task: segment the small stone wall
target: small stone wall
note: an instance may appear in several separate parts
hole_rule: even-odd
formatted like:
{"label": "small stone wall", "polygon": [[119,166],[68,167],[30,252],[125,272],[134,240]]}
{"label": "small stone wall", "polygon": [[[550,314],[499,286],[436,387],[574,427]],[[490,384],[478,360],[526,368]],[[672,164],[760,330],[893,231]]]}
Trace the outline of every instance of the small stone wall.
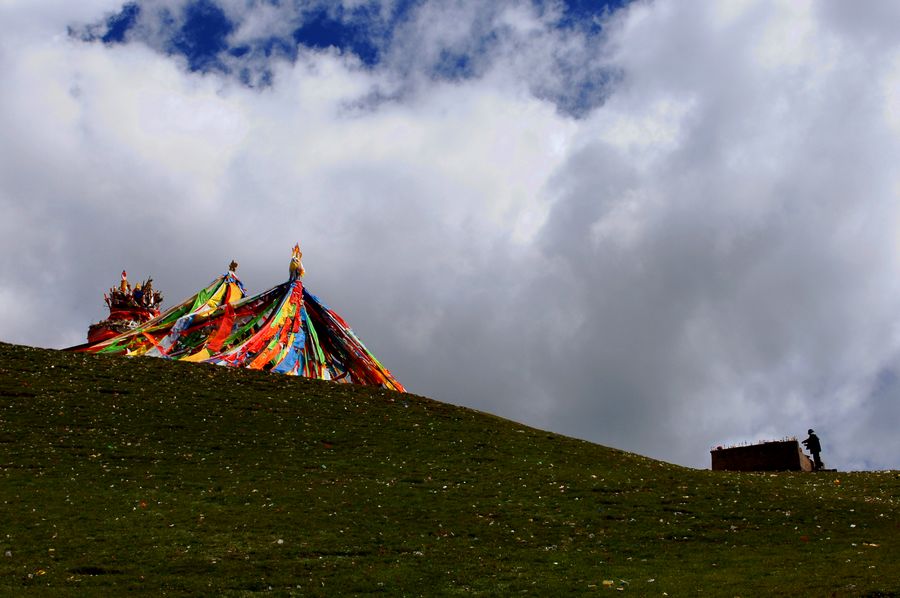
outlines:
{"label": "small stone wall", "polygon": [[811,459],[804,454],[797,440],[766,442],[754,445],[726,448],[718,448],[711,451],[712,463],[712,470],[717,471],[813,471]]}

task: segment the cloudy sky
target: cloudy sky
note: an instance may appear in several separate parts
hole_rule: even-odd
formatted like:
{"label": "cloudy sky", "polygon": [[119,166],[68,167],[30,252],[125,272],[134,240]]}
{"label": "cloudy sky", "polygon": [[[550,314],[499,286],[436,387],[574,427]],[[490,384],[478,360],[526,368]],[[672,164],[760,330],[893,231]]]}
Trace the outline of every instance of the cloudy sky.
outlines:
{"label": "cloudy sky", "polygon": [[135,278],[151,275],[172,304],[220,275],[233,257],[248,288],[257,292],[285,280],[292,244],[303,244],[307,286],[347,319],[371,350],[414,392],[671,462],[705,468],[714,445],[820,433],[826,465],[845,469],[900,468],[900,28],[897,2],[600,1],[262,0],[0,0],[0,341],[59,348],[82,342],[89,324],[104,317],[102,295],[125,267]]}

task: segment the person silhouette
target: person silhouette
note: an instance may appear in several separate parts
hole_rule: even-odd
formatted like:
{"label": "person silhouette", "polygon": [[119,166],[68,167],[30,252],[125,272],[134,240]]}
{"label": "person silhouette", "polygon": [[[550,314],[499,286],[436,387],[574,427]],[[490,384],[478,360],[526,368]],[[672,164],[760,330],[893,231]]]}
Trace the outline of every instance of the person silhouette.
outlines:
{"label": "person silhouette", "polygon": [[815,434],[813,429],[808,429],[808,438],[802,441],[802,444],[809,450],[813,457],[814,465],[814,470],[818,470],[823,468],[823,464],[820,457],[821,449],[820,441],[817,435]]}

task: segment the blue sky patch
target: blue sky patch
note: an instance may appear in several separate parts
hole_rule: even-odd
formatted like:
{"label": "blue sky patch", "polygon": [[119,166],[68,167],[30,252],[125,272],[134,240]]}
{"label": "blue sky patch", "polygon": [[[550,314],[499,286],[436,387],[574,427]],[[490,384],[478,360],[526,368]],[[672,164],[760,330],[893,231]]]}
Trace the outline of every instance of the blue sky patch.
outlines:
{"label": "blue sky patch", "polygon": [[322,49],[332,47],[351,52],[358,56],[363,63],[369,66],[374,66],[379,61],[379,51],[373,43],[368,30],[363,26],[357,25],[352,21],[345,21],[331,17],[325,10],[312,14],[302,26],[293,32],[293,39],[298,43],[311,48]]}
{"label": "blue sky patch", "polygon": [[218,70],[225,68],[218,57],[219,53],[228,48],[227,37],[235,27],[220,7],[210,0],[197,0],[185,6],[185,20],[180,30],[172,40],[171,47],[174,52],[179,53],[187,58],[190,69],[195,71]]}
{"label": "blue sky patch", "polygon": [[134,26],[141,11],[140,6],[135,3],[129,3],[124,5],[120,12],[110,17],[107,21],[107,30],[101,39],[104,43],[122,43],[128,30]]}
{"label": "blue sky patch", "polygon": [[599,33],[601,28],[599,24],[601,18],[629,4],[632,0],[565,0],[565,14],[559,26],[570,28],[580,28],[593,33]]}

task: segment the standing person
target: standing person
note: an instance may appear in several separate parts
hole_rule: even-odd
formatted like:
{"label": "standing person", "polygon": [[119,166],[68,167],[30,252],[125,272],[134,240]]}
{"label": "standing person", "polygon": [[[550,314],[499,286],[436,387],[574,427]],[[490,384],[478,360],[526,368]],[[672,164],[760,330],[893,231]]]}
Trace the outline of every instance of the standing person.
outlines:
{"label": "standing person", "polygon": [[802,443],[810,452],[813,456],[814,462],[814,470],[818,470],[823,468],[823,464],[820,457],[821,449],[821,445],[818,436],[815,434],[813,429],[808,429],[808,438],[802,441]]}

